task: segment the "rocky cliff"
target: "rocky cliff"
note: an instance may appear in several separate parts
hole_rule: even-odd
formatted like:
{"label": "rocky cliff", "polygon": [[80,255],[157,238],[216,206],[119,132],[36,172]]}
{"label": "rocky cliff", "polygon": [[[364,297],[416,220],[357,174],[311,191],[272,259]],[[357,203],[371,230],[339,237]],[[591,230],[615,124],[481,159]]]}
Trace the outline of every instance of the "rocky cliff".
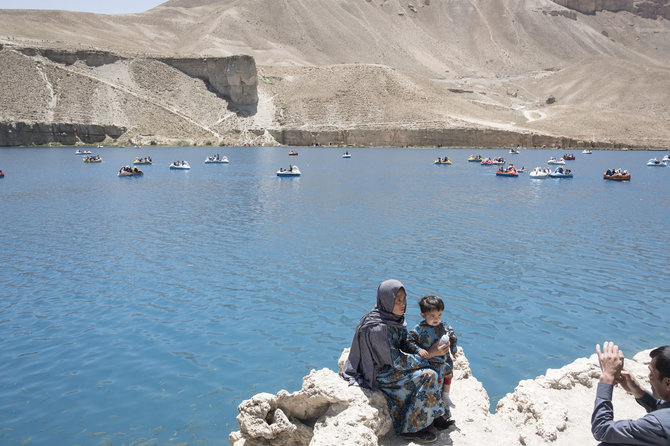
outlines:
{"label": "rocky cliff", "polygon": [[[176,58],[156,57],[157,60],[178,69],[188,75],[206,81],[212,88],[216,92],[231,102],[232,106],[241,106],[254,105],[258,102],[257,87],[257,74],[254,58],[244,55],[235,55],[237,56],[206,58],[199,57],[183,58]],[[51,61],[68,66],[80,61],[90,67],[97,67],[123,60],[127,60],[139,57],[130,55],[123,56],[109,51],[93,50],[70,50],[49,48],[19,47],[15,50],[30,57],[41,56]],[[142,56],[143,58],[152,59],[151,57]]]}
{"label": "rocky cliff", "polygon": [[0,52],[0,119],[2,131],[1,145],[27,145],[51,143],[84,143],[115,142],[121,135],[142,144],[208,142],[215,144],[247,135],[245,116],[256,114],[256,104],[258,100],[256,67],[253,58],[246,56],[211,58],[160,58],[93,50],[70,50],[4,45]]}
{"label": "rocky cliff", "polygon": [[[491,413],[488,395],[481,384],[472,374],[466,357],[461,354],[454,363],[454,378],[451,395],[457,407],[451,410],[457,424],[446,431],[438,432],[438,443],[459,446],[478,446],[489,444],[512,446],[556,446],[597,445],[590,432],[590,420],[599,372],[597,357],[581,358],[559,369],[548,369],[545,375],[520,382],[514,391],[499,401],[495,413]],[[374,446],[393,446],[408,445],[407,441],[395,436],[385,398],[381,393],[350,386],[333,371],[323,369],[318,371],[314,370],[303,379],[302,389],[293,393],[282,391],[275,395],[264,393],[256,395],[240,404],[237,418],[240,430],[230,434],[229,440],[232,446]],[[646,411],[619,387],[614,390],[613,400],[617,419],[640,418]],[[626,360],[627,366],[641,383],[647,383],[648,350]],[[347,353],[346,349],[339,361],[340,369]]]}
{"label": "rocky cliff", "polygon": [[72,65],[78,61],[82,61],[89,66],[100,66],[113,63],[124,58],[109,51],[91,50],[80,50],[72,51],[70,50],[47,48],[20,47],[16,50],[30,57],[41,56],[54,62],[66,65]]}
{"label": "rocky cliff", "polygon": [[239,55],[222,58],[159,58],[158,60],[176,68],[190,76],[205,80],[215,91],[230,101],[232,106],[255,106],[258,101],[257,86],[257,73],[254,59],[249,56]]}
{"label": "rocky cliff", "polygon": [[644,18],[653,19],[660,17],[670,20],[670,1],[666,0],[554,0],[554,2],[565,7],[578,11],[585,14],[595,14],[596,12],[607,11],[615,12],[626,11]]}
{"label": "rocky cliff", "polygon": [[20,122],[6,123],[0,122],[0,146],[16,146],[43,145],[55,143],[64,145],[89,144],[100,144],[108,138],[116,140],[124,134],[127,129],[113,125],[78,124],[68,123],[28,123]]}
{"label": "rocky cliff", "polygon": [[552,147],[597,147],[601,149],[625,147],[622,143],[607,141],[584,140],[529,132],[523,132],[495,129],[461,128],[369,128],[341,130],[315,129],[309,130],[294,129],[278,130],[270,129],[269,132],[276,141],[284,145],[295,146],[330,145],[366,147],[370,146],[379,147],[460,147],[504,147],[513,144],[519,144],[527,148]]}

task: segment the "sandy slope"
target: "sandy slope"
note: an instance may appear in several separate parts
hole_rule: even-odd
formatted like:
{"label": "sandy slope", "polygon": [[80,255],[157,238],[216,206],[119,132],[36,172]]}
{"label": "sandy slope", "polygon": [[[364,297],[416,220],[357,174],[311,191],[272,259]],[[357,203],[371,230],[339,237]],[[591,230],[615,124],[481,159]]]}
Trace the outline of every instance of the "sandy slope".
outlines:
{"label": "sandy slope", "polygon": [[[32,11],[0,11],[0,44],[107,49],[126,54],[149,54],[225,56],[235,54],[253,54],[259,69],[259,115],[250,118],[228,117],[217,111],[222,104],[204,99],[196,111],[185,97],[176,101],[165,85],[182,90],[175,82],[190,82],[168,72],[150,75],[152,69],[143,69],[145,77],[132,75],[129,66],[119,78],[132,77],[142,89],[155,90],[151,95],[154,105],[183,124],[153,131],[180,138],[198,127],[206,133],[251,130],[261,134],[264,128],[357,128],[374,127],[411,128],[488,127],[629,144],[662,146],[670,144],[670,114],[666,105],[670,95],[670,25],[665,19],[645,19],[626,13],[577,14],[548,0],[341,0],[171,0],[145,13],[114,16],[64,12]],[[41,119],[43,104],[50,101],[46,82],[25,95],[32,98],[24,109],[3,113],[4,120],[26,115]],[[102,123],[132,112],[121,106],[114,110],[84,111]],[[122,88],[111,73],[120,69],[107,67],[99,70],[110,88]],[[2,82],[14,84],[14,70],[1,67]],[[193,85],[195,98],[208,97],[202,85]],[[153,130],[155,122],[139,120],[139,124]],[[550,106],[545,102],[551,95],[557,101]],[[231,124],[217,130],[215,122]],[[71,107],[81,107],[74,97]],[[76,111],[62,112],[76,118]],[[194,139],[206,137],[196,131]]]}

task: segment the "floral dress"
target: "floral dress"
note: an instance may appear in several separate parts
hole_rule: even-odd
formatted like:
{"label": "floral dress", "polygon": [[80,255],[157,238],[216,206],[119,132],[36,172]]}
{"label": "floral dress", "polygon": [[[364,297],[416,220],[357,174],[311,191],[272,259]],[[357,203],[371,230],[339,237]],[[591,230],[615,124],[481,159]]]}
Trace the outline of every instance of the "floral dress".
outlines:
{"label": "floral dress", "polygon": [[453,372],[453,361],[450,354],[457,354],[457,339],[453,328],[442,322],[436,326],[429,326],[424,319],[414,328],[408,334],[407,351],[411,353],[417,353],[422,349],[429,350],[432,344],[446,334],[449,336],[450,344],[450,351],[446,355],[430,358],[429,361],[433,367],[444,367],[443,375],[447,376]]}
{"label": "floral dress", "polygon": [[447,413],[447,409],[441,397],[441,390],[442,375],[441,367],[437,370],[426,360],[415,354],[407,354],[407,329],[398,327],[388,326],[390,348],[393,364],[384,366],[377,377],[378,388],[386,395],[394,426],[397,433],[407,433],[416,432],[430,426],[435,419]]}

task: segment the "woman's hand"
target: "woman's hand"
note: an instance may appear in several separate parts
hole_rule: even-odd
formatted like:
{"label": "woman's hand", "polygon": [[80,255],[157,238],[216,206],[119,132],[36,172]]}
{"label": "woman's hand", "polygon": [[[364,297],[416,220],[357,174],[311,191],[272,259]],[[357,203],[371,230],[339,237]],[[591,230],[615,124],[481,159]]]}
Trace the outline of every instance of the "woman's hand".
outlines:
{"label": "woman's hand", "polygon": [[447,343],[440,345],[440,341],[439,339],[433,343],[428,352],[429,356],[429,357],[444,356],[449,350],[449,343]]}

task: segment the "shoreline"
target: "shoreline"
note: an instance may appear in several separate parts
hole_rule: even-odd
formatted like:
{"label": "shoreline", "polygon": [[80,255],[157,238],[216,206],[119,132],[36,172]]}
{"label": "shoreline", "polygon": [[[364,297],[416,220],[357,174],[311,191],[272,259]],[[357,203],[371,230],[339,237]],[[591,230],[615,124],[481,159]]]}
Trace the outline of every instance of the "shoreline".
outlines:
{"label": "shoreline", "polygon": [[224,133],[205,138],[187,134],[180,138],[168,137],[159,133],[137,134],[135,129],[110,124],[35,122],[8,121],[0,123],[0,147],[65,146],[147,146],[156,147],[165,146],[260,147],[271,146],[294,147],[383,148],[506,148],[519,146],[523,148],[565,148],[601,150],[667,150],[667,140],[656,140],[650,144],[641,145],[638,141],[621,142],[579,138],[484,127],[480,128],[459,127],[441,128],[378,127],[366,129],[354,128],[323,129],[259,128],[243,133]]}
{"label": "shoreline", "polygon": [[[317,146],[309,145],[225,145],[192,144],[190,145],[170,144],[140,145],[141,146],[130,145],[104,144],[85,144],[81,143],[71,144],[48,143],[46,144],[24,145],[14,145],[0,146],[0,150],[10,148],[104,148],[133,149],[190,148],[242,149],[265,148],[289,148],[307,149],[311,148],[332,149],[353,149],[360,150],[393,149],[432,150],[440,149],[451,150],[509,150],[511,146],[363,146],[341,145],[321,145]],[[580,151],[586,149],[594,151],[635,151],[666,152],[670,151],[670,147],[641,147],[637,146],[615,147],[598,147],[577,146],[573,147],[522,147],[521,150],[527,150],[531,151],[540,150],[573,151]]]}

